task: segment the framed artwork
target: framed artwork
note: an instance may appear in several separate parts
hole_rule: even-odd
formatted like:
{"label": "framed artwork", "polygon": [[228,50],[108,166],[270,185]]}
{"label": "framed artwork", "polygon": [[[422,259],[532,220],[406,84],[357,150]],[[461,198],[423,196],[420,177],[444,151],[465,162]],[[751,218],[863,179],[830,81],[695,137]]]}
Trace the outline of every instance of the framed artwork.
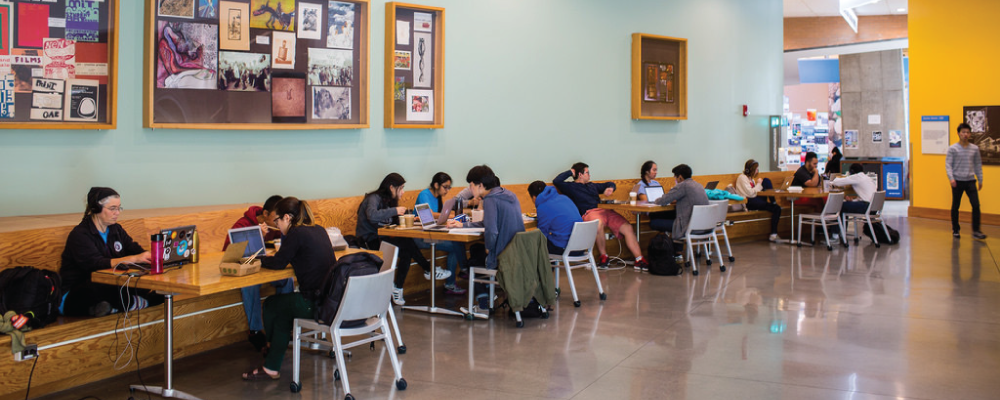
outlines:
{"label": "framed artwork", "polygon": [[633,119],[674,120],[687,120],[687,39],[639,33],[633,33],[632,38],[632,86],[631,113]]}
{"label": "framed artwork", "polygon": [[[274,130],[357,129],[369,127],[369,0],[146,0],[146,28],[144,42],[144,88],[143,127],[167,129]],[[190,3],[195,7],[193,17],[187,16]],[[61,112],[70,111],[62,102]]]}
{"label": "framed artwork", "polygon": [[390,2],[386,4],[385,71],[385,116],[384,127],[389,128],[413,128],[436,129],[444,127],[444,45],[445,9],[420,5]]}
{"label": "framed artwork", "polygon": [[0,129],[116,129],[118,22],[119,0],[90,1],[85,0],[62,0],[58,1],[20,2],[0,1]]}
{"label": "framed artwork", "polygon": [[[1000,165],[1000,106],[965,106],[963,109],[963,121],[971,126],[971,133],[969,141],[974,144],[979,148],[983,165]],[[994,121],[991,127],[989,121]]]}

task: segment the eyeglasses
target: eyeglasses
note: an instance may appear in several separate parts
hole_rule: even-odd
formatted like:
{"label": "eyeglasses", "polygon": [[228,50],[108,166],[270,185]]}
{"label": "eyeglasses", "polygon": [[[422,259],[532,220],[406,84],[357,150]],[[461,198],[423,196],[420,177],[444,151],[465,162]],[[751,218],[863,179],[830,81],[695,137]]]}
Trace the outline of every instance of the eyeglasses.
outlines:
{"label": "eyeglasses", "polygon": [[283,215],[281,216],[279,216],[273,219],[272,222],[276,225],[278,224],[276,223],[284,217]]}
{"label": "eyeglasses", "polygon": [[126,210],[122,207],[118,206],[111,206],[113,207],[108,207],[107,210],[113,213],[118,212],[120,212]]}
{"label": "eyeglasses", "polygon": [[442,188],[442,189],[446,191],[448,191],[453,187],[450,185],[445,185],[440,187]]}

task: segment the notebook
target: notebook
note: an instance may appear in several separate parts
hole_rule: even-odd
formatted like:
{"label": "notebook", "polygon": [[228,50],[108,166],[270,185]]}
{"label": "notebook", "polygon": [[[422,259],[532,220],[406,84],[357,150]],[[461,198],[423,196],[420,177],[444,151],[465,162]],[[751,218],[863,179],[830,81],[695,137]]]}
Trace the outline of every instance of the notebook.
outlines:
{"label": "notebook", "polygon": [[245,242],[246,246],[242,257],[248,257],[256,253],[261,249],[264,248],[264,239],[260,227],[255,225],[250,227],[230,229],[228,232],[229,239],[231,244],[241,243]]}
{"label": "notebook", "polygon": [[659,199],[662,195],[663,197],[664,191],[662,186],[650,186],[645,189],[647,199],[645,200],[649,203],[652,203]]}

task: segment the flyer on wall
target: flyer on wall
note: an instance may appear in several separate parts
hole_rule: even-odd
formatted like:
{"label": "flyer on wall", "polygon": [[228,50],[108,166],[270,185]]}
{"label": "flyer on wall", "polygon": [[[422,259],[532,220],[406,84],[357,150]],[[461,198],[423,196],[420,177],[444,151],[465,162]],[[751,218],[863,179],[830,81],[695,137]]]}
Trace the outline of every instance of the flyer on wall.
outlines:
{"label": "flyer on wall", "polygon": [[843,141],[845,149],[859,149],[858,142],[858,130],[846,130],[844,133],[844,141]]}

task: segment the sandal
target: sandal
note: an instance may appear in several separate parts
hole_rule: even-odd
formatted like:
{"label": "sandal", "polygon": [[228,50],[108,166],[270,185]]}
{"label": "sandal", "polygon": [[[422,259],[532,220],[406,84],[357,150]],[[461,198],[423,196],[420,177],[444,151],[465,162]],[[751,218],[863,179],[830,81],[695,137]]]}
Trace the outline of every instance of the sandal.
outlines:
{"label": "sandal", "polygon": [[246,381],[261,381],[267,378],[271,380],[276,380],[280,379],[280,372],[273,375],[268,374],[265,370],[263,366],[259,366],[250,370],[246,372],[242,375],[242,379]]}

